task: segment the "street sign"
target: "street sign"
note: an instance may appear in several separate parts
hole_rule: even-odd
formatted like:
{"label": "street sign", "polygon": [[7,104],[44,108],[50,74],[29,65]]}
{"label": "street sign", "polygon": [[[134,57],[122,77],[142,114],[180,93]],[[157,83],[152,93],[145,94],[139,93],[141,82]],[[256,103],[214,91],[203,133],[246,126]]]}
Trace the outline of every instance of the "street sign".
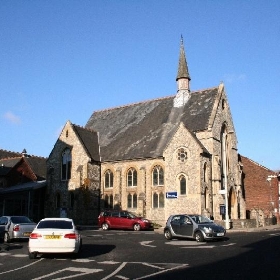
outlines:
{"label": "street sign", "polygon": [[166,198],[177,198],[178,196],[177,197],[177,192],[166,192]]}

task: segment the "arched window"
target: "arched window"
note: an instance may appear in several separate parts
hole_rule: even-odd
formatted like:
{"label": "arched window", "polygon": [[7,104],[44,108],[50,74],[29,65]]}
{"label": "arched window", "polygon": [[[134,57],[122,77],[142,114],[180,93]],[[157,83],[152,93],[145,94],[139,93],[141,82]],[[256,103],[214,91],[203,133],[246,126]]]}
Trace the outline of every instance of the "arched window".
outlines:
{"label": "arched window", "polygon": [[164,208],[164,195],[165,194],[161,193],[159,195],[159,208]]}
{"label": "arched window", "polygon": [[55,204],[56,208],[60,208],[61,203],[60,194],[61,193],[56,193],[55,202]]}
{"label": "arched window", "polygon": [[130,168],[127,173],[127,186],[129,187],[133,187],[137,186],[137,172],[134,168]]}
{"label": "arched window", "polygon": [[70,202],[70,207],[73,208],[74,206],[74,193],[72,190],[70,193],[70,198],[69,196]]}
{"label": "arched window", "polygon": [[113,207],[113,195],[111,194],[108,195],[107,193],[104,198],[104,204],[105,208],[110,209],[114,208]]}
{"label": "arched window", "polygon": [[182,195],[186,195],[186,180],[185,176],[181,175],[179,179],[180,183],[180,194]]}
{"label": "arched window", "polygon": [[71,177],[71,166],[72,160],[70,148],[69,150],[68,148],[63,151],[61,161],[61,179],[64,180],[69,180]]}
{"label": "arched window", "polygon": [[161,166],[155,166],[153,170],[153,186],[160,186],[164,185],[164,174],[163,170]]}
{"label": "arched window", "polygon": [[130,208],[137,208],[137,195],[135,192],[132,196],[132,194],[128,194],[127,199],[127,207]]}
{"label": "arched window", "polygon": [[154,192],[156,193],[153,193],[153,208],[164,208],[164,194],[162,192],[158,194],[159,193]]}
{"label": "arched window", "polygon": [[203,170],[203,178],[205,183],[209,182],[208,181],[208,174],[207,165],[208,164],[204,163]]}
{"label": "arched window", "polygon": [[107,170],[105,173],[105,188],[113,188],[113,172],[112,174],[111,170]]}
{"label": "arched window", "polygon": [[158,194],[157,193],[153,193],[153,208],[158,208]]}

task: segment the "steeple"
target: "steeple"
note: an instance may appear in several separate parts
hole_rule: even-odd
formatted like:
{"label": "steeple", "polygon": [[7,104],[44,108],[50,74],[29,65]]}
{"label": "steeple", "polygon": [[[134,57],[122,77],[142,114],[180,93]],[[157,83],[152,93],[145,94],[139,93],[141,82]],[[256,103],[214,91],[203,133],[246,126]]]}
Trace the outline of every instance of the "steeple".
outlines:
{"label": "steeple", "polygon": [[182,90],[181,89],[190,91],[189,85],[190,83],[191,78],[190,77],[187,64],[186,59],[183,42],[183,38],[181,34],[181,38],[180,53],[179,60],[178,71],[176,79],[178,87],[178,90]]}
{"label": "steeple", "polygon": [[190,81],[191,79],[189,73],[187,64],[186,59],[183,42],[183,38],[181,34],[181,38],[180,53],[179,60],[178,71],[176,79],[177,83],[177,94],[175,98],[174,99],[174,107],[180,107],[186,104],[190,96]]}

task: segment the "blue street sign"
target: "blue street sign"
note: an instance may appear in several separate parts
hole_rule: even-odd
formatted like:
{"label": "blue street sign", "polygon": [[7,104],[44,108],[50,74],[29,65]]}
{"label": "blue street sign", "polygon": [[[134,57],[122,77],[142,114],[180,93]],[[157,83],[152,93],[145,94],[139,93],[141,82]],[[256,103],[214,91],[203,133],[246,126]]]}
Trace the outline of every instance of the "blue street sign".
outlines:
{"label": "blue street sign", "polygon": [[178,196],[177,197],[177,192],[167,192],[166,194],[166,198],[177,198]]}

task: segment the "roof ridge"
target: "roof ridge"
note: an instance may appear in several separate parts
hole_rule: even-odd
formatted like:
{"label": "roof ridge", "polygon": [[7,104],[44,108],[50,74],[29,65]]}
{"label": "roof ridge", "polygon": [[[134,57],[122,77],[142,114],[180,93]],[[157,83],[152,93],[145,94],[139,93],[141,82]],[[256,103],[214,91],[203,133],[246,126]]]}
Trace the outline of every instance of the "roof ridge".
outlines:
{"label": "roof ridge", "polygon": [[124,108],[132,106],[139,104],[151,102],[153,101],[157,101],[166,99],[177,96],[175,95],[168,95],[170,96],[161,97],[153,99],[150,99],[142,101],[132,103],[124,105],[122,105],[114,107],[103,109],[97,110],[93,112],[98,112],[114,110],[115,109]]}
{"label": "roof ridge", "polygon": [[90,132],[92,132],[96,133],[97,131],[90,128],[89,128],[79,125],[72,123],[72,125],[77,127],[80,128],[81,128]]}
{"label": "roof ridge", "polygon": [[254,164],[267,170],[270,171],[275,172],[270,169],[266,167],[251,159],[242,155],[240,156],[244,158],[245,158]]}
{"label": "roof ridge", "polygon": [[191,91],[191,95],[193,93],[199,93],[204,91],[211,90],[218,88],[220,87],[218,86],[213,86],[213,87],[201,89],[202,90]]}

